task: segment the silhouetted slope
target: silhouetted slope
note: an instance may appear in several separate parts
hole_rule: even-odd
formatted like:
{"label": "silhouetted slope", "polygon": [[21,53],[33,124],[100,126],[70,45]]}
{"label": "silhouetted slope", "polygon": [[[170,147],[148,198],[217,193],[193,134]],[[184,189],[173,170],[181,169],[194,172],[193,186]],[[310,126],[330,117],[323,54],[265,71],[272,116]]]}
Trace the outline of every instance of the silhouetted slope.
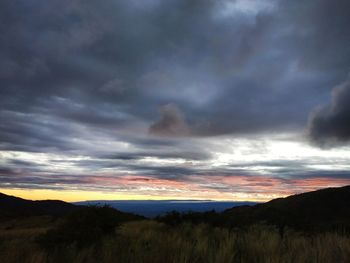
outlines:
{"label": "silhouetted slope", "polygon": [[337,227],[345,227],[350,228],[350,186],[336,188],[329,188],[311,192],[295,195],[284,198],[275,199],[266,203],[249,206],[234,207],[225,211],[221,214],[222,220],[231,226],[239,226],[262,222],[279,226],[289,226],[300,229],[308,230],[331,229]]}
{"label": "silhouetted slope", "polygon": [[15,217],[19,216],[48,215],[61,215],[66,214],[70,212],[79,207],[75,205],[61,201],[55,200],[50,200],[36,201],[28,200],[12,196],[7,195],[0,193],[0,218]]}

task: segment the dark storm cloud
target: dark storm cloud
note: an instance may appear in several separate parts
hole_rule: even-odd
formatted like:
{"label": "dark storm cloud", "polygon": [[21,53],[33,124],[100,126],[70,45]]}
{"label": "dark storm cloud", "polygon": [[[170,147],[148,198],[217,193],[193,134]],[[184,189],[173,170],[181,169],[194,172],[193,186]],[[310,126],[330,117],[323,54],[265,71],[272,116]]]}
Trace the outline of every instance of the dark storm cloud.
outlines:
{"label": "dark storm cloud", "polygon": [[314,69],[323,69],[334,73],[339,71],[346,74],[349,67],[350,55],[350,49],[349,45],[350,41],[349,32],[350,18],[349,14],[350,2],[346,0],[329,1],[325,0],[316,0],[314,1],[280,1],[285,5],[281,5],[281,10],[285,15],[284,19],[292,21],[292,26],[293,34],[289,38],[294,46],[294,49],[298,56],[303,67],[310,67]]}
{"label": "dark storm cloud", "polygon": [[347,81],[338,86],[335,87],[332,92],[332,100],[330,105],[325,106],[318,109],[310,116],[309,125],[309,132],[312,140],[321,144],[327,144],[327,142],[333,143],[342,142],[348,142],[350,138],[350,82],[348,79]]}
{"label": "dark storm cloud", "polygon": [[[142,122],[152,130],[169,132],[169,119],[175,120],[175,133],[186,134],[189,129],[192,135],[214,135],[218,134],[256,132],[302,126],[310,109],[327,95],[326,85],[333,84],[348,65],[348,36],[349,20],[345,14],[347,1],[338,1],[334,4],[321,0],[307,4],[300,1],[271,1],[271,9],[262,9],[253,1],[253,14],[240,10],[239,1],[187,1],[183,0],[134,2],[130,1],[104,1],[98,4],[93,1],[55,1],[45,2],[4,0],[1,4],[1,19],[0,28],[2,39],[0,46],[1,90],[1,109],[33,113],[44,111],[49,116],[59,116],[73,122],[102,127],[107,131]],[[186,118],[186,123],[174,109],[164,111],[158,124],[157,110],[171,102],[178,107]],[[315,69],[313,78],[291,72],[292,61],[297,66]],[[300,100],[301,95],[311,99]],[[326,70],[323,64],[332,66]],[[325,26],[328,34],[323,34]]]}
{"label": "dark storm cloud", "polygon": [[188,125],[185,120],[184,117],[176,105],[172,104],[168,104],[161,107],[159,111],[160,111],[160,120],[150,126],[149,131],[152,135],[153,134],[164,136],[182,136],[189,135],[190,131]]}

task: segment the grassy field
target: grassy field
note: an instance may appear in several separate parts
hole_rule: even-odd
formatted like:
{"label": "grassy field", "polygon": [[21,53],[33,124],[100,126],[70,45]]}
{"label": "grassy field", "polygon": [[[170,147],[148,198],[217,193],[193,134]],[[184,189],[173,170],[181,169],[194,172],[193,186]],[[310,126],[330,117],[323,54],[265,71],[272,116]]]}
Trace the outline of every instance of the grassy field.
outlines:
{"label": "grassy field", "polygon": [[60,222],[50,217],[36,217],[19,220],[14,220],[1,223],[0,228],[0,261],[5,263],[18,262],[39,262],[147,262],[151,263],[178,262],[267,262],[271,263],[290,262],[300,263],[307,262],[342,263],[350,262],[350,237],[340,233],[327,233],[307,235],[289,230],[285,231],[282,237],[277,229],[269,226],[257,225],[244,229],[230,229],[213,227],[205,224],[196,225],[185,223],[175,226],[171,226],[151,220],[142,220],[123,223],[115,227],[111,231],[94,242],[82,245],[78,241],[68,242],[59,242],[53,246],[49,246],[44,242],[50,242],[51,236],[44,235],[48,230],[59,226]]}

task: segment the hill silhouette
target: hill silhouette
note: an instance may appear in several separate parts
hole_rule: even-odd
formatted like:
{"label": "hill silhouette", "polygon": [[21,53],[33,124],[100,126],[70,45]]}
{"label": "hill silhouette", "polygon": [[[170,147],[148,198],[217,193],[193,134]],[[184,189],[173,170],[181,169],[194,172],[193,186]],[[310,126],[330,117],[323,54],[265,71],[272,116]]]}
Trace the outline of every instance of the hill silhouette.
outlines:
{"label": "hill silhouette", "polygon": [[80,207],[63,201],[55,200],[44,200],[36,201],[28,200],[0,193],[0,218],[6,218],[26,216],[50,215],[57,216],[64,215]]}
{"label": "hill silhouette", "polygon": [[119,218],[121,222],[122,221],[128,221],[132,219],[141,219],[145,218],[131,213],[125,213],[113,208],[109,207],[108,205],[104,206],[99,209],[95,206],[86,206],[76,205],[62,201],[58,200],[40,200],[36,201],[24,199],[21,198],[0,193],[0,218],[11,218],[27,216],[39,216],[43,215],[60,216],[66,216],[70,217],[75,216],[80,217],[78,216],[86,217],[90,215],[91,211],[107,211],[115,217]]}
{"label": "hill silhouette", "polygon": [[313,231],[317,232],[326,230],[345,229],[350,230],[350,186],[336,188],[328,188],[310,192],[289,196],[289,197],[274,199],[268,202],[252,205],[237,206],[226,210],[220,213],[214,211],[210,211],[203,213],[191,212],[182,214],[175,211],[161,217],[156,220],[172,225],[177,225],[186,222],[191,222],[195,224],[202,223],[207,223],[215,226],[232,228],[239,227],[244,227],[257,224],[264,224],[277,226],[283,232],[284,227],[288,227],[303,231]]}
{"label": "hill silhouette", "polygon": [[231,226],[239,226],[253,224],[261,222],[282,227],[287,226],[302,230],[312,230],[329,229],[340,227],[345,227],[350,229],[350,186],[336,188],[328,188],[310,192],[294,195],[284,198],[280,198],[272,200],[266,203],[249,206],[234,207],[223,212],[221,216],[225,223]]}

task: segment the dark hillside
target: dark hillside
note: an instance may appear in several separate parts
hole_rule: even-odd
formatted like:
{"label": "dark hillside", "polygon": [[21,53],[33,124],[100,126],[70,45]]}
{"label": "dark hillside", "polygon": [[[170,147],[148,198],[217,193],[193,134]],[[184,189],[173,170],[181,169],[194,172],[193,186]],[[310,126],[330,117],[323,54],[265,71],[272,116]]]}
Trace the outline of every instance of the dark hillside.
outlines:
{"label": "dark hillside", "polygon": [[320,230],[322,229],[329,230],[333,228],[343,227],[350,228],[350,186],[336,188],[329,188],[315,191],[272,200],[266,203],[250,206],[235,207],[227,210],[222,213],[222,217],[226,223],[232,226],[240,226],[262,222],[279,226],[288,226],[303,230]]}
{"label": "dark hillside", "polygon": [[203,213],[196,212],[184,213],[173,212],[161,217],[157,217],[158,221],[172,225],[178,225],[184,222],[190,222],[195,224],[202,223],[206,223],[221,227],[243,227],[260,223],[277,226],[281,232],[286,226],[298,230],[310,232],[311,231],[346,230],[350,231],[350,186],[337,188],[330,188],[294,195],[284,198],[275,199],[268,202],[251,206],[247,205],[230,208],[221,213],[216,213],[214,211]]}
{"label": "dark hillside", "polygon": [[49,200],[37,201],[27,200],[20,198],[12,196],[7,195],[0,193],[0,218],[6,218],[26,216],[51,215],[57,216],[66,214],[74,210],[79,207],[75,205],[61,201],[57,200]]}

